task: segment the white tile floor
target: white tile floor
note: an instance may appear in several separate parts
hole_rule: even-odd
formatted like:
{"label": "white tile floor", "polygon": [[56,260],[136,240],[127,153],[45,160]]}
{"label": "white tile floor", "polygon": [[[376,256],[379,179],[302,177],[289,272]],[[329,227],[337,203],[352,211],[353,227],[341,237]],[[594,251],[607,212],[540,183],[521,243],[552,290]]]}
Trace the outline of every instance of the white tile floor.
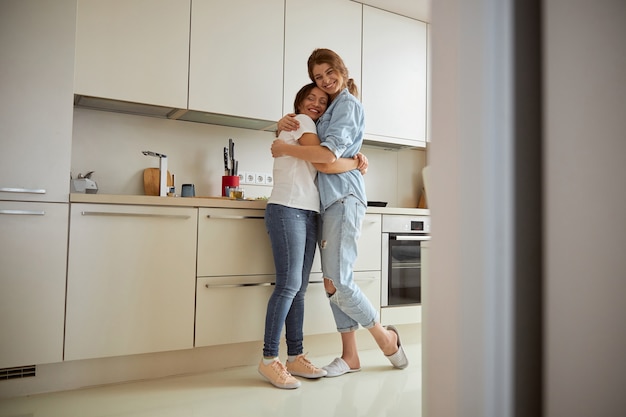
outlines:
{"label": "white tile floor", "polygon": [[[302,386],[295,390],[282,390],[275,388],[263,380],[253,365],[229,369],[223,371],[82,389],[78,390],[0,400],[0,417],[202,417],[206,416],[233,417],[278,417],[282,416],[297,417],[389,417],[421,416],[421,344],[409,344],[404,347],[410,362],[409,367],[403,370],[393,369],[379,350],[365,350],[360,352],[362,371],[335,378],[323,378],[319,380],[302,380]],[[308,356],[314,364],[321,366],[331,361],[333,356]]]}

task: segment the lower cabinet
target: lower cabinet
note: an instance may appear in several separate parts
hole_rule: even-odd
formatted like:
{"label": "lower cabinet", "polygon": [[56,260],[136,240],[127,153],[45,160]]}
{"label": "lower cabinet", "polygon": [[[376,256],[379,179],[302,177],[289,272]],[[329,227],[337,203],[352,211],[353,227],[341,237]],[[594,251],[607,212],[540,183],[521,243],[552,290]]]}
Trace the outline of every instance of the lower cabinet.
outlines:
{"label": "lower cabinet", "polygon": [[73,360],[193,348],[194,312],[196,266],[197,208],[151,207],[126,205],[72,204],[68,267],[65,360]]}
{"label": "lower cabinet", "polygon": [[[267,305],[274,288],[275,276],[271,246],[264,224],[264,210],[199,209],[198,262],[198,273],[196,295],[195,347],[263,340]],[[355,268],[368,269],[355,272],[355,280],[376,309],[380,309],[381,214],[367,214],[363,224],[362,236],[359,242],[359,259]],[[310,335],[336,332],[336,328],[324,289],[318,251],[306,296],[304,326],[305,336]]]}
{"label": "lower cabinet", "polygon": [[197,281],[196,332],[195,347],[263,340],[267,303],[274,288],[272,284],[275,279],[274,275],[256,276],[201,277]]}
{"label": "lower cabinet", "polygon": [[4,368],[58,362],[63,360],[63,341],[68,225],[68,203],[45,203],[6,201],[0,201],[0,287],[0,368]]}
{"label": "lower cabinet", "polygon": [[383,307],[381,310],[381,324],[385,325],[394,324],[392,325],[405,324],[413,324],[422,322],[422,305],[411,305],[409,306],[405,306]]}
{"label": "lower cabinet", "polygon": [[[267,303],[273,291],[274,274],[263,276],[246,276],[206,277],[198,278],[197,289],[196,324],[196,347],[263,340],[264,334]],[[310,282],[305,299],[304,336],[337,332],[329,303],[323,287],[322,278],[320,273],[311,275]],[[355,272],[355,281],[377,310],[380,310],[380,271],[371,272]]]}
{"label": "lower cabinet", "polygon": [[[361,235],[358,241],[358,255],[354,265],[354,271],[381,271],[382,253],[381,237],[382,229],[382,214],[377,214],[367,213],[363,220],[361,228]],[[321,272],[321,261],[319,247],[315,255],[312,272]]]}
{"label": "lower cabinet", "polygon": [[198,277],[215,277],[237,275],[273,275],[275,271],[271,246],[264,222],[264,210],[247,209],[200,208],[198,222],[198,262],[197,273]]}

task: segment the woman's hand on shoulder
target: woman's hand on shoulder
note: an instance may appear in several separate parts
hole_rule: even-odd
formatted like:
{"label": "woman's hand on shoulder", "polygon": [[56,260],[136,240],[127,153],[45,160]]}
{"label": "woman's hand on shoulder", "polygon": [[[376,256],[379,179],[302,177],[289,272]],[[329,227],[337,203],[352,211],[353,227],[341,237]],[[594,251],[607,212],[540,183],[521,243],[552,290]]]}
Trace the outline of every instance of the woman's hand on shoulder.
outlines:
{"label": "woman's hand on shoulder", "polygon": [[278,132],[283,131],[293,131],[297,130],[300,126],[299,121],[295,117],[295,113],[289,113],[280,119],[277,124]]}
{"label": "woman's hand on shoulder", "polygon": [[360,174],[364,175],[367,173],[368,165],[368,159],[365,155],[360,152],[353,157],[353,158],[358,161],[358,164],[357,169],[362,173]]}

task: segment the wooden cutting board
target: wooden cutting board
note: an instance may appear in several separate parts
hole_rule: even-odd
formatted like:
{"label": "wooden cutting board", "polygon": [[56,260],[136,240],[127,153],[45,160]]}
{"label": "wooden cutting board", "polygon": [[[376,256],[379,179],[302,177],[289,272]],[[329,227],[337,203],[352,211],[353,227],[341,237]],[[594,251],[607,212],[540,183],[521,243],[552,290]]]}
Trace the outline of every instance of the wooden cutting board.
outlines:
{"label": "wooden cutting board", "polygon": [[[144,191],[145,195],[155,196],[159,196],[160,171],[159,168],[146,168],[143,173],[144,183]],[[173,178],[171,174],[168,169],[167,174],[167,186],[173,186]]]}

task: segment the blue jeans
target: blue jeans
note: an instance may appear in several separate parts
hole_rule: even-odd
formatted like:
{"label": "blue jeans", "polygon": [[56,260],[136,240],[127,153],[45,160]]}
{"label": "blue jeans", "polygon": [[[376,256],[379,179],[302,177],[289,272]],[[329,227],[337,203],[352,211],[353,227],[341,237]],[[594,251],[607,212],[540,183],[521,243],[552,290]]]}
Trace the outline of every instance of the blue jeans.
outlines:
{"label": "blue jeans", "polygon": [[268,358],[278,356],[281,332],[284,323],[288,355],[298,355],[303,353],[303,337],[304,299],[317,243],[318,225],[319,214],[313,211],[297,209],[275,204],[268,204],[265,211],[265,223],[271,242],[276,273],[276,285],[268,303],[266,316],[263,355]]}
{"label": "blue jeans", "polygon": [[358,329],[359,325],[369,329],[379,320],[378,312],[354,281],[353,267],[357,256],[357,243],[361,233],[361,225],[367,209],[360,200],[350,195],[335,202],[322,213],[321,218],[320,252],[324,277],[332,280],[336,292],[329,297],[331,307],[338,332],[346,332]]}

